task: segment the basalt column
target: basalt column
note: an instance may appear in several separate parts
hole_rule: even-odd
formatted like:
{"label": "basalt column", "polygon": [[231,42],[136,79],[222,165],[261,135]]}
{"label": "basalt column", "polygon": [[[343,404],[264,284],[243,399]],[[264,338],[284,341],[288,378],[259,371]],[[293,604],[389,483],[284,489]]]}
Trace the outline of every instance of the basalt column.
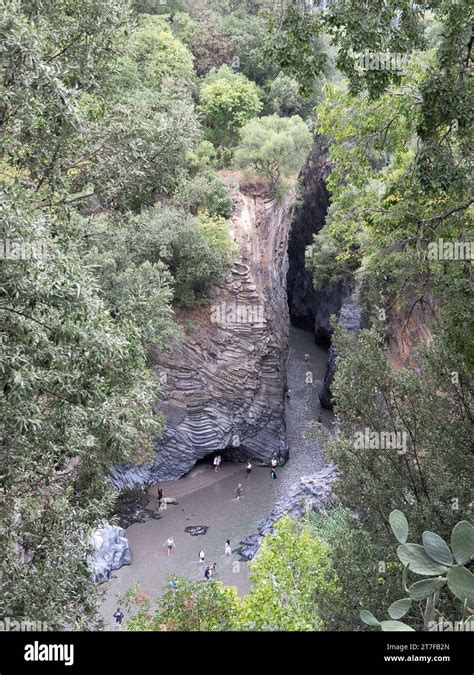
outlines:
{"label": "basalt column", "polygon": [[183,325],[192,326],[181,343],[168,355],[159,355],[159,365],[153,367],[160,381],[164,395],[158,406],[168,422],[162,434],[155,442],[156,458],[152,466],[114,467],[111,480],[119,489],[146,482],[175,479],[189,471],[198,460],[212,453],[219,452],[228,460],[250,460],[267,465],[274,454],[280,462],[285,461],[288,453],[285,436],[284,411],[285,366],[289,322],[286,289],[288,236],[293,201],[292,197],[277,203],[261,186],[245,185],[234,192],[234,213],[230,224],[231,234],[238,250],[225,278],[216,286],[210,304],[185,312],[180,312],[178,318]]}

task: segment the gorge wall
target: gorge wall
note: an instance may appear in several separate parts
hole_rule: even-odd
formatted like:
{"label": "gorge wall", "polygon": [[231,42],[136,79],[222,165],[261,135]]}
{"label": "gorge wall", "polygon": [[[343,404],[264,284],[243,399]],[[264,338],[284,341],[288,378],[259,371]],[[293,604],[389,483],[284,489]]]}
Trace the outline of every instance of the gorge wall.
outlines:
{"label": "gorge wall", "polygon": [[[324,408],[332,409],[331,388],[336,370],[337,349],[331,344],[332,330],[330,323],[331,316],[336,315],[341,326],[347,330],[356,331],[369,325],[358,302],[354,277],[348,277],[336,283],[328,284],[319,291],[314,291],[312,273],[305,268],[305,249],[324,225],[330,201],[326,183],[330,168],[327,147],[322,139],[318,139],[301,176],[303,190],[300,203],[295,209],[289,240],[289,264],[287,281],[289,310],[292,324],[314,333],[315,341],[329,347],[327,367],[323,386],[319,396],[321,404]],[[417,367],[414,356],[417,343],[431,340],[430,324],[435,313],[435,300],[429,290],[425,289],[421,297],[412,288],[406,288],[406,307],[400,310],[394,297],[388,298],[385,332],[385,342],[389,359],[395,367]]]}
{"label": "gorge wall", "polygon": [[332,331],[330,324],[330,315],[338,315],[343,303],[352,293],[352,286],[347,280],[328,285],[318,291],[314,290],[312,274],[305,266],[305,250],[313,241],[313,236],[321,230],[325,223],[327,211],[330,203],[330,196],[327,189],[326,183],[330,168],[327,145],[319,138],[301,174],[302,194],[299,204],[295,209],[289,240],[288,250],[289,266],[287,280],[289,310],[292,324],[303,329],[313,332],[317,342],[325,346],[330,345]]}
{"label": "gorge wall", "polygon": [[177,314],[179,322],[193,327],[168,355],[161,354],[154,370],[161,383],[163,395],[158,407],[166,416],[166,425],[162,434],[154,443],[156,458],[152,465],[130,466],[115,466],[109,479],[120,490],[148,483],[179,478],[193,467],[197,461],[212,453],[219,452],[228,460],[250,460],[262,464],[269,464],[273,455],[283,464],[288,454],[285,436],[284,410],[285,363],[287,351],[289,321],[286,288],[288,264],[288,237],[294,200],[292,195],[278,204],[261,185],[243,184],[233,194],[234,208],[230,226],[237,252],[227,274],[215,288],[210,304]]}

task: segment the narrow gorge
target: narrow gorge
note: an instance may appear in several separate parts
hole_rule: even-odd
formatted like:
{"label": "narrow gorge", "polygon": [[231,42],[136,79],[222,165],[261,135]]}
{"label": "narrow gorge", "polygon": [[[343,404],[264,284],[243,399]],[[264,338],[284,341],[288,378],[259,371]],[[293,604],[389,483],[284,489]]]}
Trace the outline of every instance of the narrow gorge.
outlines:
{"label": "narrow gorge", "polygon": [[[324,223],[329,200],[325,184],[328,157],[325,148],[315,148],[302,174],[302,197],[296,206],[294,193],[279,202],[260,184],[241,181],[240,189],[231,181],[233,215],[229,222],[236,251],[225,277],[215,286],[210,303],[195,309],[179,311],[177,318],[185,328],[184,339],[166,355],[159,354],[153,370],[164,392],[157,408],[166,416],[166,427],[155,443],[156,460],[150,465],[115,465],[109,480],[125,495],[139,492],[144,496],[132,504],[137,513],[124,523],[133,523],[126,533],[131,545],[117,554],[117,529],[107,534],[97,561],[101,582],[115,569],[133,562],[129,572],[121,570],[116,574],[122,581],[110,584],[115,595],[117,586],[124,589],[129,577],[146,583],[149,557],[141,558],[151,538],[166,537],[165,523],[168,519],[175,541],[186,524],[205,525],[204,545],[218,547],[231,531],[236,546],[232,556],[241,561],[254,558],[261,537],[272,530],[272,525],[284,511],[303,516],[306,508],[318,508],[331,500],[330,484],[335,477],[335,468],[327,464],[319,441],[305,433],[317,420],[331,430],[331,414],[322,407],[317,395],[323,390],[330,337],[329,314],[339,312],[345,293],[341,285],[318,294],[313,290],[310,274],[304,267],[304,249]],[[244,476],[244,461],[253,462],[252,489],[260,493],[244,506],[234,530],[230,513],[219,527],[222,513],[215,513],[207,500],[214,490],[231,502],[236,482]],[[162,515],[157,508],[156,493],[157,483],[173,501]],[[211,461],[218,452],[224,461],[219,475],[213,473]],[[269,480],[271,458],[277,459],[278,481]],[[183,500],[193,505],[187,518],[181,522]],[[172,569],[193,575],[184,562]],[[186,534],[182,547],[198,545]],[[196,521],[200,501],[207,515]],[[236,584],[241,592],[246,589],[245,576]],[[111,563],[104,577],[104,558]],[[122,542],[125,531],[118,531],[118,542]],[[161,585],[166,576],[158,575]],[[234,576],[227,583],[237,583]]]}

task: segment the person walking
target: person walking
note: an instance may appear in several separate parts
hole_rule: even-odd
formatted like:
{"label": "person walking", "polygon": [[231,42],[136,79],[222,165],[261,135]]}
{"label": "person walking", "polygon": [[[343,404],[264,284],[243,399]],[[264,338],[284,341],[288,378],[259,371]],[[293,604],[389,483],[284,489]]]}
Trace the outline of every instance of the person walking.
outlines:
{"label": "person walking", "polygon": [[272,467],[271,470],[271,476],[272,480],[276,480],[277,479],[277,475],[274,467]]}
{"label": "person walking", "polygon": [[214,466],[214,470],[217,474],[219,467],[219,455],[216,455],[214,458],[213,462]]}
{"label": "person walking", "polygon": [[308,363],[310,359],[310,355],[307,353],[305,353],[304,358],[306,363]]}
{"label": "person walking", "polygon": [[242,495],[242,485],[239,483],[235,491],[236,499],[239,501]]}
{"label": "person walking", "polygon": [[207,567],[206,568],[204,573],[205,579],[209,581],[212,575],[212,566],[210,565]]}
{"label": "person walking", "polygon": [[169,537],[164,543],[163,545],[167,547],[167,556],[170,556],[174,547],[176,547],[174,540],[172,537]]}
{"label": "person walking", "polygon": [[249,479],[251,478],[252,466],[251,462],[249,460],[246,466],[247,479]]}
{"label": "person walking", "polygon": [[230,556],[232,552],[230,541],[228,538],[225,543],[225,556]]}
{"label": "person walking", "polygon": [[277,460],[275,456],[273,456],[271,460],[271,466],[274,470],[276,468],[277,464]]}
{"label": "person walking", "polygon": [[205,554],[204,550],[201,549],[198,555],[200,564],[204,564],[205,558]]}
{"label": "person walking", "polygon": [[158,492],[157,496],[159,511],[161,511],[163,510],[164,502],[164,495],[163,490],[162,488],[158,488]]}
{"label": "person walking", "polygon": [[119,606],[113,616],[115,618],[115,622],[118,628],[121,629],[124,616],[124,614],[120,607]]}

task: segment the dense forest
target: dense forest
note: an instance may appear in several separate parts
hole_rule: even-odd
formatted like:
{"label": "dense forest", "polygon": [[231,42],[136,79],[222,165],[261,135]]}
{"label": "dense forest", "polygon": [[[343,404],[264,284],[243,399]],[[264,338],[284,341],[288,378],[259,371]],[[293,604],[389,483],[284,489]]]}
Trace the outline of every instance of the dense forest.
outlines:
{"label": "dense forest", "polygon": [[[167,587],[156,605],[135,586],[126,596],[127,630],[343,630],[406,629],[423,630],[432,620],[471,621],[474,610],[472,499],[473,333],[472,303],[473,7],[467,0],[339,0],[309,3],[302,0],[208,0],[188,3],[171,0],[4,0],[0,3],[1,65],[1,265],[0,269],[1,401],[1,616],[47,622],[50,629],[100,630],[100,590],[93,582],[88,562],[91,535],[111,514],[118,494],[107,479],[111,464],[149,461],[166,420],[155,404],[161,387],[151,368],[157,353],[171,351],[188,329],[176,319],[183,312],[204,306],[237,254],[228,226],[233,207],[231,187],[237,181],[259,184],[276,203],[302,191],[300,174],[312,149],[323,142],[328,149],[330,207],[325,221],[304,256],[316,290],[346,279],[355,287],[365,320],[362,330],[349,333],[335,323],[333,339],[339,363],[332,388],[336,433],[327,433],[315,419],[308,429],[340,471],[331,508],[297,520],[283,516],[250,565],[251,590],[243,597],[217,579],[204,583],[182,578],[177,589]],[[388,336],[418,311],[425,317],[430,337],[410,346],[410,364],[395,365],[387,347]],[[354,444],[354,436],[362,430],[399,431],[408,441],[400,453]]]}

